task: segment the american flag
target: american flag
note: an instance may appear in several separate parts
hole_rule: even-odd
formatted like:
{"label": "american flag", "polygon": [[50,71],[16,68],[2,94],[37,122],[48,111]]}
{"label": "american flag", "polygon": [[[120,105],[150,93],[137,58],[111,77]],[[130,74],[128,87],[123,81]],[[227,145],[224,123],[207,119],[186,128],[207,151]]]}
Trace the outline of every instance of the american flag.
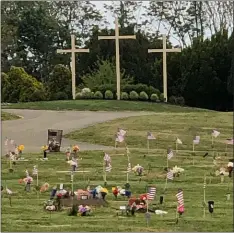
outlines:
{"label": "american flag", "polygon": [[177,145],[178,144],[182,144],[182,142],[178,137],[176,140]]}
{"label": "american flag", "polygon": [[128,163],[127,169],[127,173],[131,172],[131,163]]}
{"label": "american flag", "polygon": [[118,133],[123,136],[125,136],[126,132],[126,131],[122,129],[118,129]]}
{"label": "american flag", "polygon": [[124,141],[124,137],[119,131],[116,136],[116,142],[123,142]]}
{"label": "american flag", "polygon": [[184,206],[184,204],[183,191],[181,190],[179,191],[178,191],[177,195],[176,193],[177,200],[179,207],[182,206]]}
{"label": "american flag", "polygon": [[193,144],[199,144],[200,140],[200,136],[195,136],[194,141],[193,139]]}
{"label": "american flag", "polygon": [[172,180],[173,180],[174,176],[173,178],[173,172],[171,170],[167,172],[167,179]]}
{"label": "american flag", "polygon": [[150,132],[147,132],[147,138],[148,140],[152,140],[156,139],[154,135]]}
{"label": "american flag", "polygon": [[234,139],[226,139],[226,144],[229,145],[233,145],[234,143]]}
{"label": "american flag", "polygon": [[105,170],[106,172],[110,172],[112,168],[111,164],[110,163],[106,166]]}
{"label": "american flag", "polygon": [[104,161],[110,163],[111,162],[111,158],[110,157],[106,152],[104,156]]}
{"label": "american flag", "polygon": [[173,156],[173,151],[170,149],[168,149],[167,155],[167,159],[170,160]]}
{"label": "american flag", "polygon": [[38,170],[35,165],[33,168],[33,170],[32,174],[34,175],[38,175]]}
{"label": "american flag", "polygon": [[154,200],[156,193],[156,187],[150,187],[148,192],[147,195],[147,200]]}
{"label": "american flag", "polygon": [[216,130],[213,130],[212,132],[212,136],[216,138],[217,137],[220,135],[220,132]]}

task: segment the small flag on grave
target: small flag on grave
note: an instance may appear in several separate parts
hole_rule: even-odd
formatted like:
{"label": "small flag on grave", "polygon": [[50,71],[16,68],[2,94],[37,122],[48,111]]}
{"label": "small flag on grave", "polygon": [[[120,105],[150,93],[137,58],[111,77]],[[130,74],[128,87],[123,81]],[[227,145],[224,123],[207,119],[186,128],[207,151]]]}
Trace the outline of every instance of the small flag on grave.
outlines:
{"label": "small flag on grave", "polygon": [[111,164],[111,160],[110,156],[106,153],[105,152],[104,158],[105,166],[105,170],[106,172],[110,172],[112,168]]}
{"label": "small flag on grave", "polygon": [[173,173],[170,169],[167,173],[167,179],[169,180],[173,180],[174,176],[173,178]]}
{"label": "small flag on grave", "polygon": [[219,136],[220,134],[220,132],[216,130],[213,130],[212,133],[212,137],[216,137],[215,138]]}
{"label": "small flag on grave", "polygon": [[32,174],[36,176],[37,174],[38,176],[38,170],[35,165],[34,167],[33,165],[33,170]]}
{"label": "small flag on grave", "polygon": [[149,190],[147,194],[147,200],[154,200],[156,193],[156,187],[149,187]]}
{"label": "small flag on grave", "polygon": [[127,169],[127,173],[131,172],[131,163],[128,163]]}
{"label": "small flag on grave", "polygon": [[176,140],[177,145],[178,144],[182,144],[182,142],[178,137]]}
{"label": "small flag on grave", "polygon": [[229,145],[233,145],[234,143],[234,139],[226,139],[226,144]]}
{"label": "small flag on grave", "polygon": [[174,155],[172,150],[170,149],[168,149],[167,155],[167,159],[170,160]]}
{"label": "small flag on grave", "polygon": [[147,132],[147,139],[150,140],[155,140],[156,139],[154,135],[150,132]]}
{"label": "small flag on grave", "polygon": [[123,136],[125,136],[126,132],[125,130],[119,128],[118,131],[119,134]]}
{"label": "small flag on grave", "polygon": [[8,195],[14,194],[13,193],[10,189],[6,188],[6,191]]}
{"label": "small flag on grave", "polygon": [[178,204],[178,208],[184,206],[184,205],[183,191],[182,190],[178,190],[178,193],[176,195]]}
{"label": "small flag on grave", "polygon": [[194,146],[195,144],[199,144],[200,140],[200,136],[195,136],[195,139],[194,137],[193,141]]}
{"label": "small flag on grave", "polygon": [[116,136],[116,140],[114,141],[119,142],[120,142],[120,143],[124,141],[124,136],[120,133],[118,132]]}

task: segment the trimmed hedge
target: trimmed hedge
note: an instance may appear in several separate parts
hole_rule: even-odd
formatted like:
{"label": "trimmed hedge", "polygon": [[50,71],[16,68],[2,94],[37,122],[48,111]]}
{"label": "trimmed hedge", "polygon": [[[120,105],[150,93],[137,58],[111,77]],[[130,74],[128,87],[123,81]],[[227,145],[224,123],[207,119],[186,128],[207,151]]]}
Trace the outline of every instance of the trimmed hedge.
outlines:
{"label": "trimmed hedge", "polygon": [[[135,91],[135,92],[139,93],[143,91],[144,92],[149,96],[150,96],[155,93],[159,96],[161,94],[159,90],[151,86],[148,86],[144,84],[134,84],[128,85],[130,84],[122,86],[121,87],[121,91],[130,94],[131,91]],[[116,84],[104,84],[106,85],[100,85],[93,88],[95,89],[91,90],[95,92],[98,91],[102,92],[103,95],[105,95],[106,90],[109,90],[113,92],[114,98],[117,91],[116,88]]]}
{"label": "trimmed hedge", "polygon": [[139,96],[137,92],[135,91],[131,91],[129,96],[130,100],[138,100]]}
{"label": "trimmed hedge", "polygon": [[154,102],[158,102],[159,100],[159,98],[157,94],[155,93],[156,94],[152,94],[150,98],[150,100]]}
{"label": "trimmed hedge", "polygon": [[121,95],[121,100],[129,100],[129,96],[127,92],[122,92]]}
{"label": "trimmed hedge", "polygon": [[107,90],[105,93],[105,99],[107,99],[112,100],[114,96],[112,92],[113,91]]}
{"label": "trimmed hedge", "polygon": [[143,101],[147,101],[149,98],[147,94],[147,92],[146,94],[143,90],[141,93],[140,91],[139,99]]}
{"label": "trimmed hedge", "polygon": [[103,95],[100,91],[96,91],[94,95],[94,99],[103,99]]}

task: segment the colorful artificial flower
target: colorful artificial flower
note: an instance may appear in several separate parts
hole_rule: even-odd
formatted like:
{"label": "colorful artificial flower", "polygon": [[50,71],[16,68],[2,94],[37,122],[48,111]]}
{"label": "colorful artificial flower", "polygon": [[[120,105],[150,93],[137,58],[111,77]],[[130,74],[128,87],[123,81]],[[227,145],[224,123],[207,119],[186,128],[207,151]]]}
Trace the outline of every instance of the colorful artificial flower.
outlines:
{"label": "colorful artificial flower", "polygon": [[18,149],[19,151],[23,151],[25,148],[25,146],[21,144],[21,145],[18,146]]}
{"label": "colorful artificial flower", "polygon": [[42,146],[41,148],[43,151],[48,150],[48,146],[46,145]]}

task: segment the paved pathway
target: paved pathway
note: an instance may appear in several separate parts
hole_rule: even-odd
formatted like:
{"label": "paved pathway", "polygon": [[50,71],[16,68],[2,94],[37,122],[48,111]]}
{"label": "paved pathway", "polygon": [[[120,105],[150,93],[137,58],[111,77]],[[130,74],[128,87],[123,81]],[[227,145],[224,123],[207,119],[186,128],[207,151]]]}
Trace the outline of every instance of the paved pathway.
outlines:
{"label": "paved pathway", "polygon": [[[84,111],[58,111],[36,110],[8,109],[4,109],[3,111],[16,114],[23,117],[22,119],[7,121],[2,121],[2,152],[4,149],[4,141],[6,137],[14,139],[16,143],[20,144],[21,143],[25,145],[25,152],[30,152],[34,153],[40,151],[41,146],[47,143],[47,129],[62,129],[64,135],[72,131],[84,128],[88,126],[107,121],[119,118],[133,116],[148,115],[154,113],[140,112],[106,112],[102,111],[98,112]],[[66,147],[72,144],[78,143],[82,151],[83,150],[101,150],[110,149],[114,147],[109,147],[73,141],[65,138],[63,138],[62,143],[62,147]]]}

